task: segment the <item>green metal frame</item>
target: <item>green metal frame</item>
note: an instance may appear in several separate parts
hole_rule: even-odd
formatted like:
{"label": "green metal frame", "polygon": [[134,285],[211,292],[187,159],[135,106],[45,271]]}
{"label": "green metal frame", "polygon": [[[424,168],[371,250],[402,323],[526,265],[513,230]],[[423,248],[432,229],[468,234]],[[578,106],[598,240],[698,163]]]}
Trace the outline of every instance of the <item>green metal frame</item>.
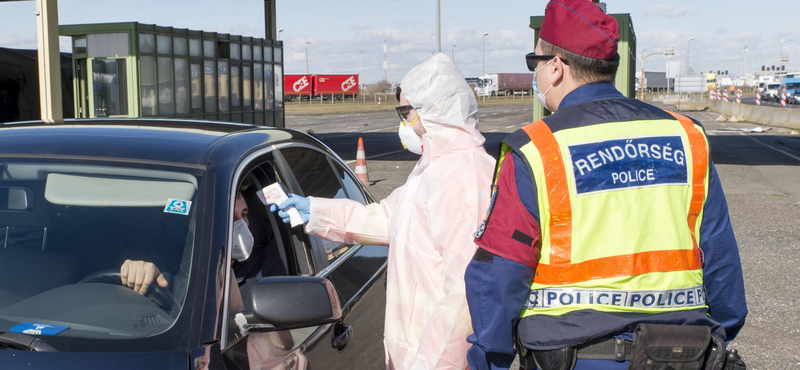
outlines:
{"label": "green metal frame", "polygon": [[[135,22],[88,24],[60,26],[60,34],[64,36],[81,37],[86,37],[91,34],[118,33],[127,33],[129,42],[129,56],[125,57],[128,99],[128,114],[124,117],[142,117],[141,74],[141,57],[152,56],[156,61],[155,75],[156,87],[155,117],[214,120],[251,123],[262,125],[284,127],[284,106],[277,107],[278,96],[275,94],[276,66],[281,68],[281,83],[283,78],[283,58],[275,58],[277,54],[283,55],[283,45],[282,41],[257,38],[145,24]],[[201,80],[201,106],[199,110],[192,109],[191,80],[191,65],[199,63],[202,69],[206,60],[213,60],[215,64],[215,86],[218,105],[220,92],[219,85],[219,61],[228,62],[228,88],[229,112],[206,112],[205,89],[205,81]],[[173,112],[177,111],[177,92],[175,88],[177,77],[174,68],[176,58],[188,60],[187,70],[190,88],[188,93],[189,113],[164,115],[159,113],[158,88],[159,83],[158,70],[158,56],[172,58],[172,92]],[[272,80],[269,84],[263,79],[264,67],[262,71],[264,109],[258,110],[253,109],[254,104],[249,107],[244,107],[244,90],[243,67],[250,67],[251,71],[250,85],[251,103],[255,98],[253,67],[254,62],[272,66]],[[87,62],[87,86],[89,90],[88,108],[88,117],[94,117],[94,109],[91,67],[93,58],[89,58],[87,54],[75,55],[73,57],[73,70],[76,77],[73,82],[73,88],[76,93],[75,108],[77,113],[80,99],[80,78],[77,74],[77,60],[85,58]],[[174,47],[173,37],[187,38],[187,50],[193,38],[201,40],[201,56],[192,56],[189,49],[186,55],[176,55]],[[238,91],[240,98],[239,106],[235,108],[230,103],[232,76],[230,69],[235,66],[239,67]],[[153,34],[155,51],[151,53],[143,53],[139,50],[140,34]],[[241,45],[262,48],[261,61],[253,60],[253,52],[249,60],[242,59]],[[170,36],[171,54],[158,54],[158,36]],[[231,59],[228,48],[227,54],[220,51],[220,47],[233,43],[240,44],[240,59]],[[205,57],[205,45],[204,41],[215,41],[216,54],[213,58]],[[269,108],[266,89],[271,87],[273,94],[273,105]],[[271,61],[264,61],[264,47],[272,53]]]}

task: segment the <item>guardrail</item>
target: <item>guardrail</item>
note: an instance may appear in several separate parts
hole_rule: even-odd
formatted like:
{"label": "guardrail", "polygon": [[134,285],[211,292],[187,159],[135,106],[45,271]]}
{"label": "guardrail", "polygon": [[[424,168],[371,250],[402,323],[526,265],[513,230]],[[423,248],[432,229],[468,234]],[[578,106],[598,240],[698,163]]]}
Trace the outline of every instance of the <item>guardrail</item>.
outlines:
{"label": "guardrail", "polygon": [[796,130],[800,130],[800,109],[792,109],[740,104],[733,102],[711,101],[703,100],[710,110],[729,117],[734,117],[738,120],[768,125],[788,128]]}

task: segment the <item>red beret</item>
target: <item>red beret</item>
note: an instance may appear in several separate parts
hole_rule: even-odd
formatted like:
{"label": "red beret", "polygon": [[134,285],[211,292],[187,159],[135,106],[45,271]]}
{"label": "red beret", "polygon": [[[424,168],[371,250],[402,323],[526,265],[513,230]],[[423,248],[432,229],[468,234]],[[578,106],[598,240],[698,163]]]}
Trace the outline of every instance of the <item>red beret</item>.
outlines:
{"label": "red beret", "polygon": [[606,13],[596,4],[589,0],[551,0],[547,5],[539,36],[543,40],[562,48],[580,55],[597,59],[608,60],[613,59],[617,52],[617,45],[619,38],[619,27],[617,21]]}

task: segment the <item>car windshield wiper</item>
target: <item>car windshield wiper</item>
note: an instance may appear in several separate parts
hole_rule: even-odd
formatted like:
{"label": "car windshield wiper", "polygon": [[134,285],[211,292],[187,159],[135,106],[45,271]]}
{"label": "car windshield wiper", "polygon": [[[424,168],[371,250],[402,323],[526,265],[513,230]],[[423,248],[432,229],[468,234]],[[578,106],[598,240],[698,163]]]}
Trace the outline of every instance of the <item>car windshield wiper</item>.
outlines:
{"label": "car windshield wiper", "polygon": [[21,350],[38,351],[57,351],[56,349],[42,341],[38,338],[25,334],[13,332],[0,332],[0,347],[8,347]]}

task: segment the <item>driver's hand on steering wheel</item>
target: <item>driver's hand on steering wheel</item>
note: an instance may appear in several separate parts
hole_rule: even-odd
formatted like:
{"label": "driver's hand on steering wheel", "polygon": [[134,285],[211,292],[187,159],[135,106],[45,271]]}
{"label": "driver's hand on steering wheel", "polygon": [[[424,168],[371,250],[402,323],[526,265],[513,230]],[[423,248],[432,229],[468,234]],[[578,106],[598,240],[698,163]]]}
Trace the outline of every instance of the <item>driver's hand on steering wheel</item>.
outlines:
{"label": "driver's hand on steering wheel", "polygon": [[139,260],[135,261],[131,260],[126,260],[122,265],[120,269],[120,276],[122,285],[130,288],[142,295],[146,294],[154,279],[160,287],[165,288],[168,286],[167,280],[157,267],[153,263]]}

